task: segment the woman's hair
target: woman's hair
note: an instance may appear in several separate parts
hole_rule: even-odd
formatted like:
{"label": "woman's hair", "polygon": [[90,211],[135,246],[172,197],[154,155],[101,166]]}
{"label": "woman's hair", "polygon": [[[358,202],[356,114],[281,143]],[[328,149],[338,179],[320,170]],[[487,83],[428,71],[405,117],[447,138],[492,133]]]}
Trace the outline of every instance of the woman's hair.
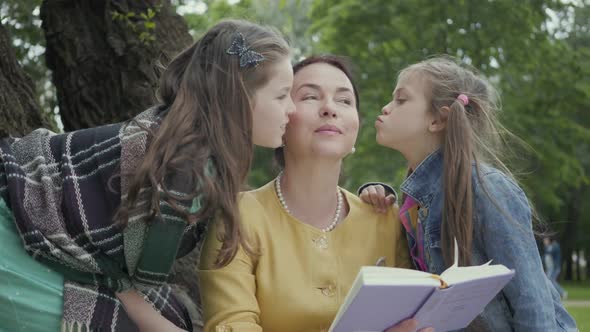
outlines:
{"label": "woman's hair", "polygon": [[[161,75],[158,96],[164,116],[159,127],[155,130],[143,127],[150,133],[147,151],[131,180],[127,199],[122,203],[116,219],[123,224],[127,224],[130,210],[148,210],[152,217],[161,214],[159,202],[163,200],[177,212],[185,216],[190,223],[215,217],[223,221],[223,233],[219,235],[223,243],[217,261],[217,266],[224,266],[232,260],[241,243],[248,252],[252,252],[244,240],[240,226],[237,199],[250,167],[253,149],[252,136],[252,109],[255,92],[269,81],[273,72],[268,67],[290,55],[290,48],[280,33],[271,28],[240,20],[225,20],[216,24],[191,46],[176,56]],[[227,51],[241,34],[245,47],[265,57],[261,62],[240,63],[242,55]],[[196,212],[188,211],[194,198],[201,198],[201,209]],[[213,165],[210,175],[208,170],[209,162]],[[149,201],[147,207],[140,202]]]}
{"label": "woman's hair", "polygon": [[293,73],[296,74],[302,69],[310,65],[320,63],[327,64],[332,66],[338,69],[344,73],[350,81],[353,88],[355,99],[356,107],[358,111],[360,105],[360,101],[357,87],[355,83],[353,72],[353,66],[351,62],[346,58],[342,56],[332,55],[313,55],[297,63],[293,67]]}
{"label": "woman's hair", "polygon": [[[353,88],[353,92],[355,97],[355,102],[357,111],[359,110],[360,102],[358,90],[354,79],[352,63],[345,57],[334,55],[313,55],[297,63],[293,67],[293,71],[294,75],[302,69],[313,64],[328,64],[338,69],[344,73],[350,81]],[[284,168],[284,152],[282,147],[275,149],[275,161],[280,168]]]}
{"label": "woman's hair", "polygon": [[[497,115],[500,109],[498,93],[487,80],[473,70],[459,64],[450,57],[437,57],[409,66],[400,72],[399,79],[418,74],[427,84],[426,98],[430,101],[430,112],[440,120],[446,113],[440,111],[445,106],[450,108],[446,122],[446,127],[442,147],[444,157],[443,184],[444,191],[443,220],[441,231],[442,251],[446,265],[452,264],[454,240],[456,238],[459,249],[459,264],[468,265],[472,262],[470,255],[473,237],[473,194],[472,173],[474,164],[478,183],[482,184],[483,190],[489,195],[480,176],[479,167],[483,161],[500,169],[508,176],[513,177],[499,157],[503,141],[503,134],[512,135],[497,121]],[[461,93],[469,98],[466,106],[458,97]]]}

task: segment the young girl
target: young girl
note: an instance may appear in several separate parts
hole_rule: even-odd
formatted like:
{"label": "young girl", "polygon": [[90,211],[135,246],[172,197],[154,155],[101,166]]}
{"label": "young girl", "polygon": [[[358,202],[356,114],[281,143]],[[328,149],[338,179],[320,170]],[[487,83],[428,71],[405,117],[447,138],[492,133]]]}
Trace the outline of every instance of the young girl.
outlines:
{"label": "young girl", "polygon": [[[479,330],[496,331],[576,331],[575,322],[562,306],[558,295],[544,274],[531,224],[531,209],[526,196],[492,152],[494,143],[499,141],[496,119],[497,107],[496,93],[486,80],[446,58],[434,58],[410,66],[401,71],[391,102],[384,107],[375,124],[378,143],[401,152],[409,164],[409,174],[401,187],[403,194],[400,211],[400,220],[405,228],[413,262],[417,269],[439,274],[452,263],[453,242],[456,238],[459,248],[461,265],[476,265],[491,261],[516,270],[515,277],[470,326]],[[374,188],[366,188],[361,195],[369,200]],[[491,165],[499,165],[503,172]]]}
{"label": "young girl", "polygon": [[289,95],[293,80],[289,47],[283,38],[273,30],[243,21],[225,21],[217,24],[171,62],[161,77],[159,92],[160,103],[140,114],[128,123],[110,125],[59,135],[40,129],[21,139],[8,138],[0,141],[0,242],[2,246],[0,261],[0,320],[3,330],[57,331],[63,321],[63,328],[103,331],[163,331],[183,329],[191,330],[190,321],[182,305],[174,298],[165,282],[175,258],[187,254],[203,234],[205,222],[215,214],[222,218],[226,228],[220,260],[223,265],[233,258],[242,239],[236,203],[238,193],[250,166],[253,144],[274,148],[280,146],[288,116],[294,107]]}

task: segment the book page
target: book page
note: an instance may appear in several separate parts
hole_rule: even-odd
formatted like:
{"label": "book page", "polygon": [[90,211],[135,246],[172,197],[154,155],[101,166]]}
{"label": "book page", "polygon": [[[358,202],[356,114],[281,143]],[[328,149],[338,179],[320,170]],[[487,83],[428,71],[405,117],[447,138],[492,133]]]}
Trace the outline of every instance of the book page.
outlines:
{"label": "book page", "polygon": [[461,282],[444,289],[436,289],[414,317],[419,321],[420,325],[418,328],[427,327],[434,327],[436,331],[444,331],[460,329],[465,327],[479,314],[483,311],[485,307],[502,289],[513,276],[514,272],[510,270],[508,274],[503,274],[469,281]]}
{"label": "book page", "polygon": [[446,270],[441,274],[441,278],[449,285],[455,284],[466,281],[480,279],[488,277],[511,274],[511,270],[507,268],[503,265],[490,265],[488,263],[483,265],[477,266],[460,267],[452,266]]}
{"label": "book page", "polygon": [[471,280],[475,280],[489,277],[503,275],[508,275],[514,272],[503,265],[490,265],[491,261],[479,266],[458,267],[459,256],[458,245],[456,239],[454,239],[454,261],[453,265],[443,272],[440,276],[448,285],[450,285]]}
{"label": "book page", "polygon": [[426,272],[415,270],[400,268],[387,267],[375,266],[362,266],[360,273],[365,281],[366,282],[370,282],[373,280],[385,280],[386,284],[392,283],[397,284],[397,281],[403,279],[416,280],[427,279],[431,278],[432,274]]}

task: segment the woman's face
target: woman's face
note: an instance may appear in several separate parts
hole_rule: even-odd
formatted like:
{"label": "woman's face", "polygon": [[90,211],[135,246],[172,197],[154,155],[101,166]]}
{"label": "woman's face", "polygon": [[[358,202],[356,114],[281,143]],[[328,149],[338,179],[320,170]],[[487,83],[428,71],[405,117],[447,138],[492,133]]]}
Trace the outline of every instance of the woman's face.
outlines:
{"label": "woman's face", "polygon": [[256,91],[254,96],[253,119],[253,143],[260,146],[274,148],[278,147],[282,145],[282,138],[287,124],[289,120],[288,115],[295,110],[290,94],[293,83],[293,71],[288,57],[286,57],[278,62],[269,66],[266,70],[270,70],[271,79],[263,86]]}
{"label": "woman's face", "polygon": [[285,152],[292,155],[296,158],[305,157],[324,157],[341,159],[351,152],[357,137],[359,126],[359,120],[355,97],[352,84],[346,75],[340,69],[325,63],[315,63],[300,69],[295,76],[291,94],[296,110],[290,115],[290,119],[285,136]]}

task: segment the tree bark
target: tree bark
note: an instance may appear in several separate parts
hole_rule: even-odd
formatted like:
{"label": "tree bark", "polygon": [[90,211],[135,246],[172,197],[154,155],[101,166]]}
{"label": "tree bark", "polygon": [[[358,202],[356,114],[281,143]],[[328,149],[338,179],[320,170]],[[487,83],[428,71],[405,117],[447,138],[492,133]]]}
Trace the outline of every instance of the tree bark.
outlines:
{"label": "tree bark", "polygon": [[574,271],[573,266],[575,262],[573,262],[572,256],[577,245],[578,228],[580,215],[580,201],[579,196],[582,192],[579,188],[572,193],[572,194],[567,207],[567,222],[565,226],[564,233],[562,234],[560,243],[562,250],[562,261],[565,261],[565,273],[564,280],[571,281],[574,277]]}
{"label": "tree bark", "polygon": [[[68,131],[127,120],[153,104],[158,80],[157,62],[167,63],[170,57],[189,45],[192,40],[185,22],[174,10],[167,0],[44,0],[41,7],[42,26],[46,40],[46,63],[53,74],[52,79],[56,87],[60,112],[65,131]],[[153,41],[141,41],[141,32],[154,37]],[[142,18],[141,14],[147,15],[148,10],[155,11],[155,16],[150,19]],[[155,24],[151,30],[145,26]],[[115,15],[126,19],[117,19]]]}
{"label": "tree bark", "polygon": [[582,250],[575,250],[574,252],[576,255],[576,266],[575,264],[576,270],[576,281],[581,281],[582,279],[582,274],[580,270],[580,262],[581,258],[580,255],[582,252]]}
{"label": "tree bark", "polygon": [[11,135],[14,136],[22,136],[35,129],[41,127],[48,127],[50,122],[43,115],[37,102],[33,81],[26,74],[18,62],[16,57],[16,53],[12,46],[12,41],[6,28],[0,22],[0,137]]}
{"label": "tree bark", "polygon": [[585,259],[586,265],[585,276],[584,280],[590,280],[590,254],[587,247],[586,249],[585,247],[584,252]]}

